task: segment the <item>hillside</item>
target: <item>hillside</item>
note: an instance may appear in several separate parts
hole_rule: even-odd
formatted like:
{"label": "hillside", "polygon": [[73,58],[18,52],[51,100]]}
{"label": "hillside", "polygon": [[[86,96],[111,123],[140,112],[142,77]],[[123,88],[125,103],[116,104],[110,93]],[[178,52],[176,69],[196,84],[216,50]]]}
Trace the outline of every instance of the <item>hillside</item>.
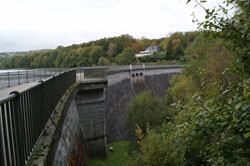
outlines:
{"label": "hillside", "polygon": [[[0,68],[42,68],[65,67],[88,66],[102,65],[121,64],[133,64],[139,62],[150,62],[165,61],[173,59],[175,60],[179,59],[184,56],[185,51],[199,33],[197,32],[176,32],[168,37],[157,39],[149,39],[145,38],[137,39],[129,35],[123,35],[116,37],[109,38],[105,38],[98,40],[80,44],[75,44],[66,47],[60,46],[53,50],[27,52],[26,51],[27,55],[21,56],[16,56],[21,54],[21,52],[11,53],[6,54],[8,55],[14,55],[9,57],[4,57],[0,59]],[[159,46],[162,51],[146,57],[136,59],[134,54],[144,50],[151,45],[155,45]]]}
{"label": "hillside", "polygon": [[0,52],[0,57],[4,57],[15,56],[24,55],[28,55],[33,53],[49,51],[51,49],[40,49],[42,50],[37,50],[23,51],[9,52]]}

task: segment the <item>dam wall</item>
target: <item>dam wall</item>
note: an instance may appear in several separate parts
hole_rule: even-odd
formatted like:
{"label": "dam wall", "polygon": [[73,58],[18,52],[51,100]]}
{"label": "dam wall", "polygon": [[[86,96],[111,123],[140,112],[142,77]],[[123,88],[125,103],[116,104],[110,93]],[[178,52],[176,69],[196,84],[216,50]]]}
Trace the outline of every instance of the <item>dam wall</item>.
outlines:
{"label": "dam wall", "polygon": [[179,74],[179,72],[163,73],[158,74],[154,75],[140,75],[140,71],[137,78],[130,78],[132,79],[126,78],[118,82],[114,83],[108,86],[105,90],[105,97],[106,95],[105,104],[105,120],[107,140],[108,143],[123,140],[128,140],[128,133],[125,127],[126,115],[126,107],[129,105],[131,98],[135,96],[142,91],[146,90],[150,90],[154,96],[160,99],[164,99],[166,89],[170,87],[170,80],[173,75]]}

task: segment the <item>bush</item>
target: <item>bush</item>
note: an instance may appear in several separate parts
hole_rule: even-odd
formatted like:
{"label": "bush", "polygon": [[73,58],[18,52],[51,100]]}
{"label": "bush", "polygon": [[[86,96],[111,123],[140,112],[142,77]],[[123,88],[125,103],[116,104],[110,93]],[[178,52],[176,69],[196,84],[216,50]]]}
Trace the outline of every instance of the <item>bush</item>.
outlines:
{"label": "bush", "polygon": [[229,51],[224,45],[221,39],[213,40],[208,39],[201,33],[195,40],[187,50],[186,53],[189,57],[189,64],[184,67],[181,75],[173,77],[170,83],[173,86],[166,91],[166,102],[169,104],[176,103],[180,101],[187,102],[191,99],[195,92],[202,89],[201,82],[200,73],[204,73],[206,80],[203,86],[210,86],[210,91],[216,90],[213,85],[216,81],[216,83],[222,85],[227,86],[235,81],[239,79],[237,75],[228,69],[227,72],[224,72],[225,69],[231,68],[233,63],[235,60],[234,54]]}
{"label": "bush", "polygon": [[210,165],[219,166],[223,165],[228,166],[238,166],[250,164],[250,130],[249,126],[250,118],[249,110],[250,106],[250,79],[244,79],[235,83],[235,86],[226,87],[218,85],[214,85],[218,91],[211,91],[209,87],[205,87],[200,91],[198,91],[188,103],[176,104],[176,109],[180,112],[173,121],[152,130],[147,130],[146,134],[140,141],[140,152],[134,155],[131,161],[133,165],[171,165],[175,166],[204,165]]}
{"label": "bush", "polygon": [[167,121],[172,117],[172,113],[167,111],[164,103],[160,101],[155,97],[154,97],[150,91],[144,91],[131,100],[131,104],[127,107],[126,116],[126,126],[131,135],[134,135],[135,130],[137,125],[141,128],[143,133],[144,133],[145,135],[147,126],[154,127],[161,124],[164,120]]}

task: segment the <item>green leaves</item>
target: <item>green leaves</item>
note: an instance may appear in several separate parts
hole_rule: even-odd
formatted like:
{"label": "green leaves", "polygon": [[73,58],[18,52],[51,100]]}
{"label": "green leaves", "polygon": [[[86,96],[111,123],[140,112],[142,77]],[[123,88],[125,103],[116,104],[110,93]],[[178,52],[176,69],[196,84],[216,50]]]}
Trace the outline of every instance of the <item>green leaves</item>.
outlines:
{"label": "green leaves", "polygon": [[244,136],[245,138],[249,138],[250,136],[250,132],[246,133]]}
{"label": "green leaves", "polygon": [[133,64],[135,60],[135,55],[134,50],[130,47],[127,48],[120,54],[116,57],[116,61],[120,64]]}
{"label": "green leaves", "polygon": [[240,108],[242,108],[240,107],[244,104],[241,102],[239,103],[235,106],[236,111],[237,110]]}

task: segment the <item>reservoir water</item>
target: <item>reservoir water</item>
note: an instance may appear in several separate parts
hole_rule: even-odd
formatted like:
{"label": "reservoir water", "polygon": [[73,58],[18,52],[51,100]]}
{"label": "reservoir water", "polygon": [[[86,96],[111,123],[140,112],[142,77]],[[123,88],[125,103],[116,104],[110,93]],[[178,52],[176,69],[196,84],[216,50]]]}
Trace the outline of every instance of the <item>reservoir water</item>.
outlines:
{"label": "reservoir water", "polygon": [[0,73],[13,72],[24,71],[26,70],[0,70]]}

